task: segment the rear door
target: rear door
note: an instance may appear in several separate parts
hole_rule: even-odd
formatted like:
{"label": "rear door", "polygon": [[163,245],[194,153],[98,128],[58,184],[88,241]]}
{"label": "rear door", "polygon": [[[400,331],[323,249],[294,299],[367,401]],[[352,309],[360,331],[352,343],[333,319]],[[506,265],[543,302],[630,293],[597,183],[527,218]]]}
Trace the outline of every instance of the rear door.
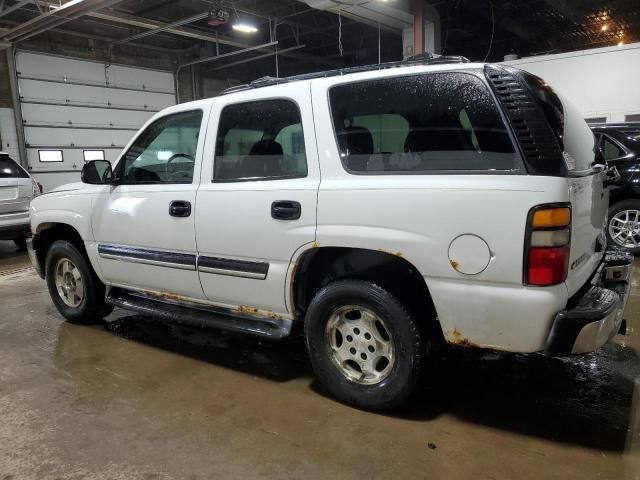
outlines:
{"label": "rear door", "polygon": [[219,305],[250,312],[273,313],[286,316],[292,313],[287,303],[289,298],[285,286],[292,259],[298,250],[315,242],[317,193],[320,180],[309,84],[301,83],[270,87],[218,97],[212,110],[195,217],[199,275],[206,298]]}
{"label": "rear door", "polygon": [[30,201],[33,196],[33,182],[29,175],[8,156],[0,156],[0,215],[13,214],[25,212],[29,210]]}

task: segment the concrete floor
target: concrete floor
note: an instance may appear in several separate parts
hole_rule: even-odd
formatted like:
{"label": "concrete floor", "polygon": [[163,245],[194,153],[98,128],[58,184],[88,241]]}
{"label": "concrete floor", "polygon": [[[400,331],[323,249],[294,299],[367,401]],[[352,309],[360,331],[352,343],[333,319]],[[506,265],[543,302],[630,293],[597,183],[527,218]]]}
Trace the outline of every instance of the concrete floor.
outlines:
{"label": "concrete floor", "polygon": [[0,293],[0,479],[207,479],[212,478],[435,479],[640,479],[640,330],[640,268],[633,279],[636,287],[625,316],[630,322],[629,334],[593,354],[565,359],[461,350],[447,354],[433,365],[431,379],[421,395],[401,410],[385,416],[348,408],[323,395],[316,387],[300,340],[275,345],[228,334],[165,325],[120,311],[110,316],[108,326],[82,327],[65,323],[52,305],[44,283],[28,267],[25,255],[15,254],[12,244],[0,242]]}

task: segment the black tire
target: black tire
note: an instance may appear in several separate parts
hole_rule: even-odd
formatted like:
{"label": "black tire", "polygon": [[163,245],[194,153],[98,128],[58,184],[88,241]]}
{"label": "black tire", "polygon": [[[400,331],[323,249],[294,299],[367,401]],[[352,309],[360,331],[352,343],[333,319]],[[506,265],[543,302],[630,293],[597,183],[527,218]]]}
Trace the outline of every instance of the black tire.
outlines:
{"label": "black tire", "polygon": [[[355,280],[338,280],[324,287],[315,295],[306,313],[304,334],[308,353],[315,373],[321,385],[340,401],[359,408],[378,411],[391,409],[398,406],[407,400],[419,384],[428,348],[428,340],[424,338],[409,312],[394,296],[381,287],[370,282]],[[334,362],[330,341],[327,336],[326,329],[331,316],[339,309],[351,305],[359,306],[371,311],[385,322],[385,326],[389,331],[394,350],[395,359],[386,377],[374,384],[361,384],[349,378]]]}
{"label": "black tire", "polygon": [[19,250],[25,250],[26,248],[26,243],[27,237],[25,236],[21,236],[23,237],[19,237],[13,240],[16,247],[18,247]]}
{"label": "black tire", "polygon": [[[99,280],[84,256],[73,244],[63,240],[58,240],[51,245],[47,253],[45,265],[46,279],[47,286],[54,304],[60,313],[71,323],[87,325],[99,323],[113,310],[112,306],[106,304],[104,299],[105,287]],[[56,266],[61,259],[67,259],[79,270],[83,283],[83,298],[75,308],[66,304],[58,291],[55,281],[55,272]]]}
{"label": "black tire", "polygon": [[640,254],[640,246],[635,248],[624,247],[616,242],[611,236],[610,231],[611,220],[619,213],[626,210],[634,210],[640,212],[640,199],[628,199],[616,203],[609,208],[609,223],[607,226],[606,232],[608,244],[615,247],[623,249],[634,255]]}

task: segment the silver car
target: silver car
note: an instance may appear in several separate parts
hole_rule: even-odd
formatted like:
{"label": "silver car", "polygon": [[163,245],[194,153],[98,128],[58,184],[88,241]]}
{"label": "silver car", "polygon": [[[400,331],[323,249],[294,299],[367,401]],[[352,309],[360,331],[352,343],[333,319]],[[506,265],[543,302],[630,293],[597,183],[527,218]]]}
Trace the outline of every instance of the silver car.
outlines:
{"label": "silver car", "polygon": [[0,152],[0,240],[13,240],[19,248],[26,248],[26,239],[30,230],[29,211],[30,201],[41,192],[41,187],[30,174],[4,152]]}

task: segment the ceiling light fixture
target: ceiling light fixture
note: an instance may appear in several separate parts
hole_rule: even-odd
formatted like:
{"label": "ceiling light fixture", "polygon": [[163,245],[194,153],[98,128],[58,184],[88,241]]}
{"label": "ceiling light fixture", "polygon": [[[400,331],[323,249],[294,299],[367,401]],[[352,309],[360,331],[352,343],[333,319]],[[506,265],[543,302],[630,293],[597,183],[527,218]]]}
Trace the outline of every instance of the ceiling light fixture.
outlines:
{"label": "ceiling light fixture", "polygon": [[234,30],[239,31],[245,33],[255,33],[259,30],[256,27],[246,24],[240,22],[236,22],[232,27]]}

